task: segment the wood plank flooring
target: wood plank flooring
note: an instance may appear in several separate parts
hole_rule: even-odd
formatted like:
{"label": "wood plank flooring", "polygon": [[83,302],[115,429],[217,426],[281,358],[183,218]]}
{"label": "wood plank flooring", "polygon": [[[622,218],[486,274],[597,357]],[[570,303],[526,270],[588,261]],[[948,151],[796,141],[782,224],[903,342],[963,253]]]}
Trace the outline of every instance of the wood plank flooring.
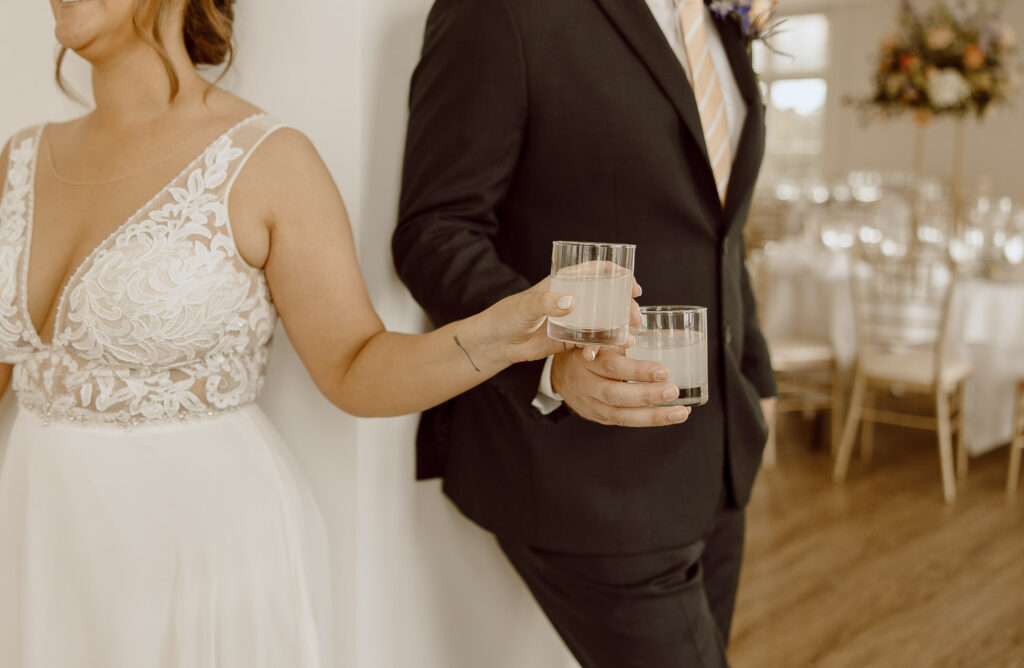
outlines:
{"label": "wood plank flooring", "polygon": [[812,431],[796,416],[788,416],[777,470],[760,474],[748,512],[747,542],[729,653],[734,668],[933,668],[1024,668],[1024,488],[1010,504],[1004,495],[1008,456],[1006,447],[972,460],[968,479],[959,486],[957,503],[950,508],[942,502],[935,433],[878,426],[873,463],[863,465],[856,452],[845,484],[832,484],[829,451],[811,449]]}

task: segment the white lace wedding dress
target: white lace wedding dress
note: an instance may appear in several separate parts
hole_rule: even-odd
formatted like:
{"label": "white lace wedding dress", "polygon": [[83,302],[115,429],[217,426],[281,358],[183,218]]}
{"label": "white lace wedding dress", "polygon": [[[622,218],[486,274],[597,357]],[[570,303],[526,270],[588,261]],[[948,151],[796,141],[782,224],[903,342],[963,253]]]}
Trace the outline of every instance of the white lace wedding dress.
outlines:
{"label": "white lace wedding dress", "polygon": [[262,272],[244,263],[233,241],[226,204],[232,182],[261,141],[279,125],[259,114],[230,129],[87,257],[60,294],[52,343],[43,343],[33,326],[26,303],[37,152],[43,128],[31,129],[14,136],[0,211],[0,361],[14,364],[12,386],[19,404],[0,473],[0,668],[312,668],[328,665],[329,582],[326,573],[326,546],[320,517],[281,440],[256,404],[277,316]]}

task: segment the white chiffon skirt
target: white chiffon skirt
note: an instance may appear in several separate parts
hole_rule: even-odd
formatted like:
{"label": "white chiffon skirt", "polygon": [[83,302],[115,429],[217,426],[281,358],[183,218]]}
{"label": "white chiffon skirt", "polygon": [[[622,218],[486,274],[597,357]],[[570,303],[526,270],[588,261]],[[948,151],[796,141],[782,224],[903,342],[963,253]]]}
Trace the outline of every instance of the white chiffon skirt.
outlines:
{"label": "white chiffon skirt", "polygon": [[0,668],[319,668],[329,665],[330,591],[323,524],[308,489],[280,439],[258,407],[254,405],[204,422],[149,426],[127,431],[113,427],[45,425],[31,412],[18,409],[0,474]]}

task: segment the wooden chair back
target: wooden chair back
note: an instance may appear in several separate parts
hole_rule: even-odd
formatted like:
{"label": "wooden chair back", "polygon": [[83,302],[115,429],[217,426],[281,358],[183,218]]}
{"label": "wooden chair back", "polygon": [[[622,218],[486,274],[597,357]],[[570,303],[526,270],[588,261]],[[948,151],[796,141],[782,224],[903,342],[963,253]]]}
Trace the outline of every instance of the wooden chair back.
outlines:
{"label": "wooden chair back", "polygon": [[908,257],[896,260],[858,260],[854,267],[852,282],[858,341],[858,350],[861,357],[875,353],[913,353],[928,352],[934,355],[934,378],[936,386],[942,374],[945,343],[949,326],[949,312],[955,281],[955,273],[947,262],[929,257]]}

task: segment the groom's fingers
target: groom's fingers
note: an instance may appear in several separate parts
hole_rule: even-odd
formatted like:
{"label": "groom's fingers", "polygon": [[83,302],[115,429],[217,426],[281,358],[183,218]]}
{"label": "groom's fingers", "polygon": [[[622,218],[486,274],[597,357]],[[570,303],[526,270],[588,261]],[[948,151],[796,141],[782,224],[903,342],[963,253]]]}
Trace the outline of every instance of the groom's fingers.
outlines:
{"label": "groom's fingers", "polygon": [[628,409],[652,407],[674,401],[679,398],[679,388],[672,382],[646,383],[629,383],[604,380],[595,385],[595,399],[606,406],[609,412],[624,408]]}
{"label": "groom's fingers", "polygon": [[628,427],[653,427],[679,424],[686,421],[690,415],[691,411],[688,407],[682,406],[661,407],[651,406],[643,408],[618,408],[610,407],[599,417],[598,422],[606,425]]}
{"label": "groom's fingers", "polygon": [[607,379],[619,381],[648,382],[655,382],[668,381],[670,374],[668,368],[656,362],[635,359],[626,357],[623,353],[623,349],[604,348],[590,364],[590,371]]}
{"label": "groom's fingers", "polygon": [[[630,427],[646,427],[678,424],[689,418],[690,410],[682,406],[660,406],[678,398],[678,388],[669,379],[668,369],[657,363],[626,358],[621,349],[603,348],[595,361],[587,361],[580,349],[556,356],[552,368],[552,388],[563,397],[570,409],[583,418],[600,424]],[[633,380],[641,382],[622,382],[626,380]]]}

